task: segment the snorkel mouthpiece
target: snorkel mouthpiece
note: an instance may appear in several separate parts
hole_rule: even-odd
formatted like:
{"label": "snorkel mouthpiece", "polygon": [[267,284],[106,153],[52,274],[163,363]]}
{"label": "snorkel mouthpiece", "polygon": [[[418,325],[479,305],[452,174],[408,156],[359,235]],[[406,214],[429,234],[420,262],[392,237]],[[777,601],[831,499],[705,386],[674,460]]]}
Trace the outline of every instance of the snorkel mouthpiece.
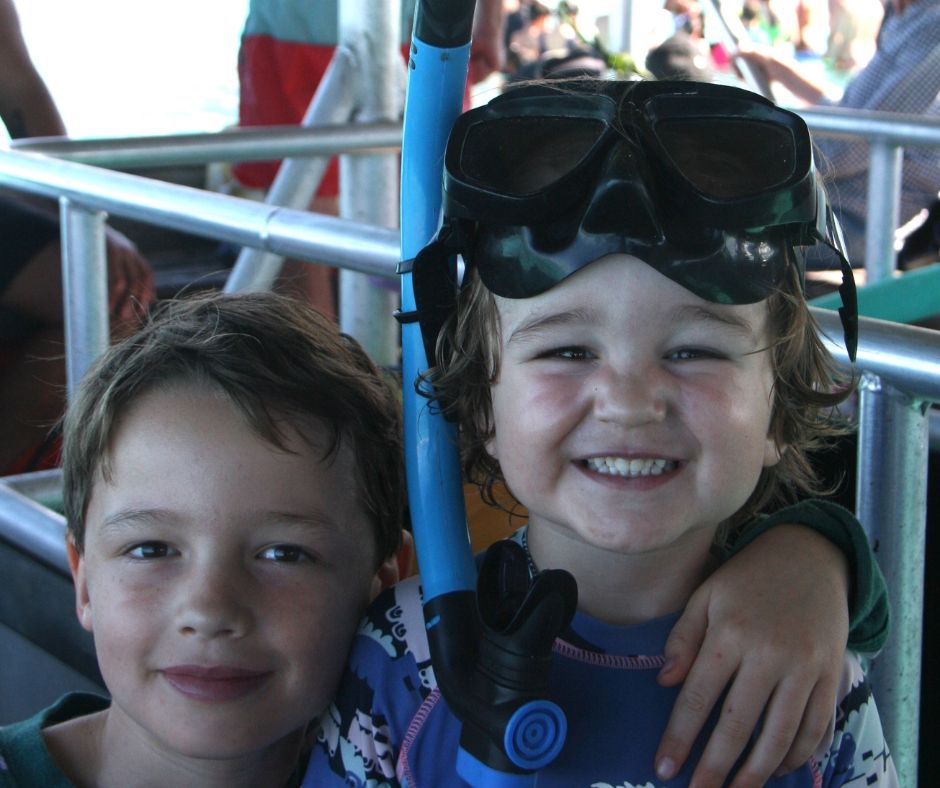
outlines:
{"label": "snorkel mouthpiece", "polygon": [[[547,698],[554,639],[568,627],[577,607],[577,588],[574,578],[565,570],[547,570],[531,575],[526,551],[517,543],[507,540],[495,543],[487,550],[480,567],[476,595],[464,597],[462,616],[454,608],[436,616],[440,605],[453,605],[455,600],[437,599],[426,603],[425,614],[435,657],[435,676],[448,705],[462,723],[457,773],[471,785],[531,786],[533,773],[555,760],[564,743],[568,723],[563,711]],[[468,628],[475,634],[467,638]],[[456,627],[462,632],[447,632]]]}

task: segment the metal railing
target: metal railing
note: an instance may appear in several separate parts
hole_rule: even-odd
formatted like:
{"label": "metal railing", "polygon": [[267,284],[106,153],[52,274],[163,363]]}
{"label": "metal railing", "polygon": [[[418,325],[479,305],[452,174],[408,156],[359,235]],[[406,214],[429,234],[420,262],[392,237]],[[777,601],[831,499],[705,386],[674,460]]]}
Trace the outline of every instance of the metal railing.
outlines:
{"label": "metal railing", "polygon": [[798,110],[816,136],[831,136],[847,138],[865,138],[869,144],[869,163],[867,197],[865,264],[867,281],[875,282],[889,277],[896,267],[894,236],[897,225],[899,198],[902,181],[903,154],[905,146],[940,147],[940,118],[895,113],[817,107]]}
{"label": "metal railing", "polygon": [[[16,151],[0,152],[0,184],[61,200],[64,232],[63,263],[73,285],[65,305],[70,386],[74,386],[92,359],[105,348],[107,330],[101,331],[101,315],[105,315],[103,241],[103,211],[246,246],[380,276],[392,276],[398,259],[398,231],[192,189],[39,154],[37,150],[104,163],[136,166],[156,162],[262,158],[325,152],[348,132],[353,147],[385,148],[397,139],[397,128],[387,124],[369,128],[232,132],[211,136],[89,143],[35,142]],[[887,578],[894,614],[893,639],[871,668],[883,719],[904,785],[916,783],[918,737],[928,437],[934,429],[928,414],[928,404],[940,402],[940,333],[862,318],[857,366],[861,376],[857,514],[866,526]],[[38,483],[30,476],[0,480],[0,535],[48,563],[63,567],[62,517],[23,493]],[[881,113],[863,113],[853,122],[848,114],[815,111],[805,113],[811,125],[828,133],[864,135],[895,148],[903,144],[940,144],[940,122],[907,118],[896,127]],[[813,309],[827,335],[841,337],[837,315],[827,310]],[[843,346],[835,339],[827,343],[837,358],[848,361]],[[54,474],[40,480],[46,495],[56,482]]]}

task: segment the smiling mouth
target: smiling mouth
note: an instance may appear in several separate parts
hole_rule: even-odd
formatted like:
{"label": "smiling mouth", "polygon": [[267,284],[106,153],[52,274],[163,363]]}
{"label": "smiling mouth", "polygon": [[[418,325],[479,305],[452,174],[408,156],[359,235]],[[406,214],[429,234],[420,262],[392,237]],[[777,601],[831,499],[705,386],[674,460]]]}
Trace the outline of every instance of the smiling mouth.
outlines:
{"label": "smiling mouth", "polygon": [[206,702],[221,702],[235,700],[253,692],[261,686],[271,674],[264,672],[225,667],[210,667],[184,665],[173,667],[160,671],[167,682],[179,693],[191,699]]}
{"label": "smiling mouth", "polygon": [[627,478],[633,478],[661,475],[677,469],[679,462],[660,458],[650,459],[615,457],[610,456],[606,457],[593,457],[585,460],[585,464],[588,469],[603,475],[617,476]]}

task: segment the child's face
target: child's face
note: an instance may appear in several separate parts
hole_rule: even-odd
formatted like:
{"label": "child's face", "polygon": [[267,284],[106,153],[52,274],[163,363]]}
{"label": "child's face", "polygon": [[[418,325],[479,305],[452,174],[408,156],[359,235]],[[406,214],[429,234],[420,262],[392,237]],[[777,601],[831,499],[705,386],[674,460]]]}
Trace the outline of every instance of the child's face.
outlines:
{"label": "child's face", "polygon": [[769,433],[773,376],[767,344],[767,303],[738,306],[717,305],[701,299],[631,256],[615,255],[591,264],[540,296],[521,300],[497,299],[500,328],[500,370],[492,395],[495,436],[487,448],[498,461],[511,491],[528,509],[533,527],[609,551],[634,554],[677,547],[707,550],[717,526],[743,505],[755,487],[762,469],[780,459]]}
{"label": "child's face", "polygon": [[121,419],[111,446],[113,475],[109,483],[98,475],[89,504],[83,556],[72,551],[79,619],[93,633],[102,674],[113,699],[108,722],[123,725],[127,733],[166,752],[201,758],[228,758],[253,753],[293,738],[332,698],[359,615],[384,582],[390,564],[377,569],[371,523],[358,503],[351,449],[343,444],[331,462],[321,461],[327,430],[310,420],[300,425],[313,447],[288,426],[284,428],[292,454],[280,451],[257,436],[225,397],[205,387],[182,385],[144,395]]}

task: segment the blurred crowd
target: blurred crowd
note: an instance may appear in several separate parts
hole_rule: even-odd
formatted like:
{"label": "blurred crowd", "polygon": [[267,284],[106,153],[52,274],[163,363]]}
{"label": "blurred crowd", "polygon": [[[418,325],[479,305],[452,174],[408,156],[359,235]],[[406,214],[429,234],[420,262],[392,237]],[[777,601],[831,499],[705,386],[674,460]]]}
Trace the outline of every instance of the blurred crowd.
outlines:
{"label": "blurred crowd", "polygon": [[[834,106],[849,110],[891,112],[940,118],[940,0],[726,0],[666,0],[654,11],[634,16],[631,53],[614,54],[606,50],[597,31],[607,26],[606,40],[611,40],[613,21],[608,17],[587,18],[575,3],[559,2],[550,7],[537,0],[505,0],[505,80],[611,74],[730,83],[759,90],[786,107]],[[904,153],[897,243],[901,268],[935,262],[940,256],[940,155],[936,148],[908,146]],[[816,162],[824,176],[844,233],[850,260],[858,271],[864,270],[869,154],[865,139],[845,140],[816,136]],[[810,259],[810,268],[829,269],[831,261]]]}
{"label": "blurred crowd", "polygon": [[[883,0],[740,0],[719,3],[735,34],[746,37],[738,45],[770,48],[805,61],[819,61],[836,95],[847,79],[863,67],[875,53],[877,34],[885,14]],[[599,29],[609,23],[609,18],[590,16],[576,2],[540,2],[536,0],[505,0],[504,44],[505,48],[505,74],[510,78],[542,76],[537,62],[561,57],[566,50],[582,56],[586,52],[602,59],[607,53],[595,40]],[[723,75],[726,79],[735,77],[727,37],[716,17],[715,3],[696,0],[664,0],[659,13],[638,18],[644,29],[652,62],[638,57],[640,68],[653,74],[664,65],[688,70],[686,76]]]}

